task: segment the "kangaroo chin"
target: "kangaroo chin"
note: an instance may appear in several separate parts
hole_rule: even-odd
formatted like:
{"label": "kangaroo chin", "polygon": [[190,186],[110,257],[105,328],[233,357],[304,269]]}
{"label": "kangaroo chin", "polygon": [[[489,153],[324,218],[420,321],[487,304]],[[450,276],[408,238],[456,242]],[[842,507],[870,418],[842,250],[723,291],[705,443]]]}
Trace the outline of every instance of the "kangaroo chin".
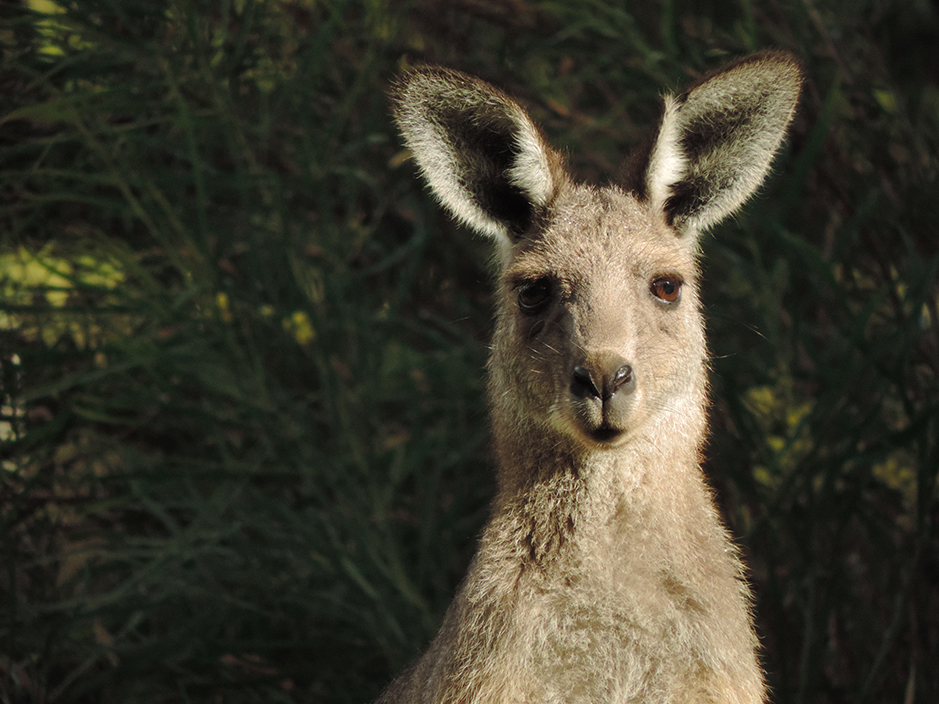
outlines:
{"label": "kangaroo chin", "polygon": [[718,515],[699,464],[706,434],[707,354],[698,291],[699,234],[736,211],[762,183],[797,107],[802,70],[788,53],[764,52],[738,60],[664,101],[660,122],[623,183],[600,188],[577,184],[519,103],[482,81],[451,70],[427,67],[403,74],[392,92],[396,120],[423,176],[442,205],[465,224],[497,242],[496,321],[489,367],[489,396],[499,489],[470,569],[428,651],[390,685],[378,701],[382,704],[455,703],[702,703],[755,704],[766,700],[742,563]]}

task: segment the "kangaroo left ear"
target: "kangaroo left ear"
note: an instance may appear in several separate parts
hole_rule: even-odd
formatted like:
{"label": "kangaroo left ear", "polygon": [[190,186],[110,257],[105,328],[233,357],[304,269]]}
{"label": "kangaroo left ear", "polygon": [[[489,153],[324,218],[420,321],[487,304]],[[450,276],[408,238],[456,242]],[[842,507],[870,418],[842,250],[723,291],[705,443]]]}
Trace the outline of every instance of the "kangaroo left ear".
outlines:
{"label": "kangaroo left ear", "polygon": [[508,96],[480,80],[452,70],[428,67],[411,71],[399,80],[392,93],[395,116],[403,135],[428,183],[442,204],[455,216],[477,230],[508,246],[519,239],[531,226],[536,216],[547,206],[563,177],[559,156],[548,146],[526,112]]}
{"label": "kangaroo left ear", "polygon": [[680,234],[693,236],[716,224],[739,208],[760,186],[793,118],[801,89],[802,72],[798,62],[791,54],[779,52],[762,52],[734,62],[689,88],[679,98],[667,97],[656,137],[633,182],[636,192]]}

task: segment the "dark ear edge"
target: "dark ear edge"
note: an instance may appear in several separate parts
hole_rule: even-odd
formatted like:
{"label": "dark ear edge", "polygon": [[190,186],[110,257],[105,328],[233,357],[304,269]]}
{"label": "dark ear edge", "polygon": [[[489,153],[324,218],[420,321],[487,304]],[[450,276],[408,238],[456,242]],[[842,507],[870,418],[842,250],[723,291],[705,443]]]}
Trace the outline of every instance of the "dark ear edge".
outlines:
{"label": "dark ear edge", "polygon": [[662,117],[661,113],[655,126],[648,132],[640,144],[631,150],[620,171],[621,175],[619,179],[622,188],[642,202],[646,202],[649,197],[646,176],[652,154],[661,125]]}
{"label": "dark ear edge", "polygon": [[677,100],[683,103],[694,90],[715,78],[733,71],[743,66],[750,64],[772,63],[789,66],[797,70],[801,83],[805,74],[803,63],[799,57],[789,51],[776,49],[767,49],[736,58],[710,71],[686,86]]}

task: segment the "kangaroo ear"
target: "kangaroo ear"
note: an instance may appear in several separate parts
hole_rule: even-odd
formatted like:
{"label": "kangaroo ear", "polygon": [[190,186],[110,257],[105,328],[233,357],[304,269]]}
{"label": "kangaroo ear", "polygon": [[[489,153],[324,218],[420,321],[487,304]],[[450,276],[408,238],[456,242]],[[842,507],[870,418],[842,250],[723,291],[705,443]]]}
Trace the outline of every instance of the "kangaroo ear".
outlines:
{"label": "kangaroo ear", "polygon": [[654,211],[662,213],[666,222],[680,233],[694,235],[716,224],[735,211],[753,194],[763,181],[795,112],[801,88],[802,72],[797,60],[785,52],[764,52],[747,57],[726,66],[713,75],[692,86],[677,98],[667,96],[657,134],[645,158],[640,160],[640,171],[632,181],[639,195],[650,202]]}
{"label": "kangaroo ear", "polygon": [[536,216],[552,199],[562,173],[558,155],[548,147],[526,112],[514,101],[490,85],[459,72],[438,68],[423,68],[405,74],[392,91],[394,114],[406,142],[435,195],[452,214],[478,231],[508,243],[516,240],[530,228]]}

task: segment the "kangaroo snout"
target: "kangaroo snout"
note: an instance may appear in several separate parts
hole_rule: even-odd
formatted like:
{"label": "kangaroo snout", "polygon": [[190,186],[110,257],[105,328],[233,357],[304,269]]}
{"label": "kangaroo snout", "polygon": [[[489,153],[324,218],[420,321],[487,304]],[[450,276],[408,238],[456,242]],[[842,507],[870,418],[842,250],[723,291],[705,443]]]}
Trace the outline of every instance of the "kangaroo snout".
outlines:
{"label": "kangaroo snout", "polygon": [[576,418],[576,426],[594,442],[609,443],[622,436],[629,426],[629,416],[634,404],[634,392],[637,386],[637,379],[633,366],[620,356],[612,354],[599,355],[574,366],[571,376],[570,391],[573,398],[572,409]]}
{"label": "kangaroo snout", "polygon": [[635,389],[636,381],[632,366],[624,360],[616,358],[611,360],[592,364],[578,365],[574,367],[571,378],[571,393],[578,398],[591,398],[604,403],[610,402],[615,394],[629,394]]}

